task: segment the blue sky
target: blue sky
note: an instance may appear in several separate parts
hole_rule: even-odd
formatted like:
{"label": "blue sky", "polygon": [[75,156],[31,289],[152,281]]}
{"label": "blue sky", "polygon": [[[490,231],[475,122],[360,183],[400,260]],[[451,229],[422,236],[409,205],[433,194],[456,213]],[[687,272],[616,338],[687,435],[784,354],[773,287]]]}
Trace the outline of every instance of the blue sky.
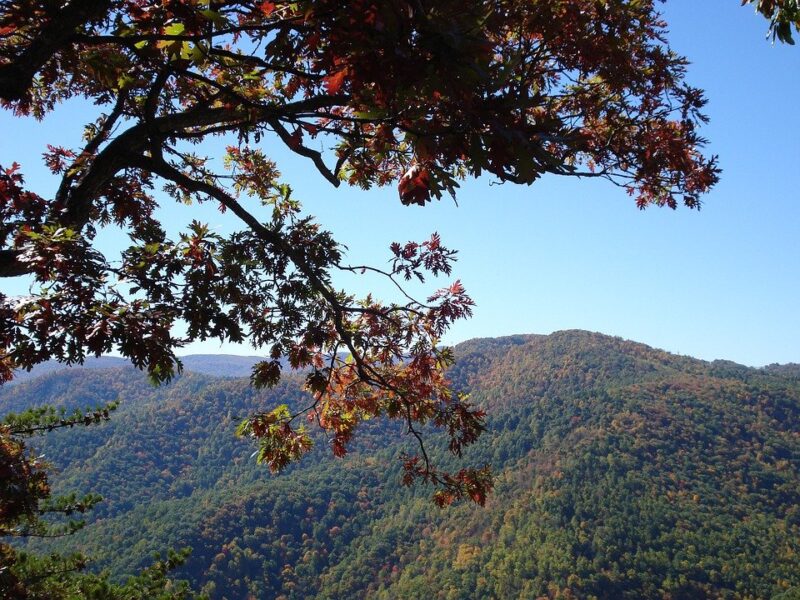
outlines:
{"label": "blue sky", "polygon": [[[394,188],[372,190],[334,189],[302,159],[277,151],[279,166],[305,208],[347,245],[352,263],[383,264],[390,241],[419,240],[438,230],[446,245],[460,249],[456,272],[478,304],[474,318],[456,325],[444,341],[454,343],[468,338],[580,328],[621,336],[674,352],[707,359],[724,358],[750,365],[800,361],[800,93],[800,48],[775,45],[765,39],[767,22],[736,0],[670,0],[663,6],[673,48],[690,59],[689,82],[706,90],[711,123],[702,130],[724,171],[719,185],[705,198],[702,210],[636,209],[631,197],[607,182],[547,177],[531,187],[489,186],[489,179],[464,182],[456,205],[447,198],[425,208],[401,206]],[[40,168],[39,158],[46,142],[75,146],[88,108],[72,102],[41,123],[16,119],[0,112],[0,163],[21,162],[31,188],[45,195],[51,192],[54,184]],[[213,210],[171,206],[167,217],[174,222],[203,218],[223,232],[233,223]],[[253,353],[252,349],[206,343],[188,346],[183,353],[204,352]],[[6,293],[25,293],[25,282],[2,281]],[[377,286],[343,279],[338,284],[364,291]],[[110,249],[121,241],[110,232],[103,243]],[[378,294],[388,298],[389,287],[377,285]]]}

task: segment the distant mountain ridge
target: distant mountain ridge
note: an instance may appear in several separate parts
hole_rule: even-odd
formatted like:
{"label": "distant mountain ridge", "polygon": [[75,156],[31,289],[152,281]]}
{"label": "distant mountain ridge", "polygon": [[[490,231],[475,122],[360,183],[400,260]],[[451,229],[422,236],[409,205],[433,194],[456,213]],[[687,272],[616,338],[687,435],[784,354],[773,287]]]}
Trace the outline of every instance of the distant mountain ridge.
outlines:
{"label": "distant mountain ridge", "polygon": [[[184,371],[203,374],[215,377],[249,377],[253,366],[265,358],[251,355],[215,354],[193,354],[179,357],[182,362]],[[520,334],[491,338],[473,338],[457,344],[455,348],[459,356],[466,357],[475,353],[479,347],[482,355],[492,354],[486,350],[492,348],[502,353],[538,340],[545,340],[552,336],[598,336],[631,344],[637,343],[617,337],[581,330],[561,330],[548,335],[538,334]],[[34,367],[30,372],[19,370],[15,374],[14,384],[50,373],[68,369],[104,369],[130,366],[129,360],[119,357],[103,356],[101,357],[87,357],[83,364],[66,365],[54,360],[49,360]],[[750,367],[726,360],[716,360],[709,363],[721,367],[727,367],[743,372],[767,372],[800,380],[800,363],[772,364],[757,368]],[[657,352],[667,352],[658,350],[644,344],[639,345]]]}
{"label": "distant mountain ridge", "polygon": [[[216,354],[194,354],[180,357],[185,372],[193,372],[218,377],[249,377],[253,366],[264,357],[240,355]],[[100,357],[87,357],[83,364],[66,365],[54,360],[47,361],[36,366],[29,372],[21,370],[17,371],[13,382],[17,383],[62,370],[79,369],[101,369],[118,368],[130,366],[130,362],[126,358],[107,356]]]}
{"label": "distant mountain ridge", "polygon": [[576,599],[797,599],[800,594],[800,382],[797,365],[751,368],[728,361],[703,361],[602,334],[574,331],[469,340],[455,347],[456,362],[449,373],[454,385],[489,413],[489,429],[459,463],[449,458],[441,440],[427,432],[430,456],[447,466],[491,464],[497,485],[485,508],[465,504],[442,511],[431,505],[429,487],[402,488],[397,455],[411,447],[402,429],[378,420],[365,424],[349,456],[334,460],[321,434],[310,457],[274,478],[252,463],[252,445],[232,435],[239,418],[282,402],[295,406],[304,400],[300,377],[290,374],[273,390],[257,392],[245,381],[188,373],[167,386],[154,387],[135,369],[68,370],[0,389],[0,412],[50,400],[67,407],[121,399],[119,411],[103,426],[39,438],[42,452],[59,467],[58,489],[98,492],[105,497],[89,526],[74,536],[48,543],[46,549],[85,550],[99,566],[123,575],[146,562],[150,552],[187,545],[195,549],[181,574],[216,600],[333,598]]}

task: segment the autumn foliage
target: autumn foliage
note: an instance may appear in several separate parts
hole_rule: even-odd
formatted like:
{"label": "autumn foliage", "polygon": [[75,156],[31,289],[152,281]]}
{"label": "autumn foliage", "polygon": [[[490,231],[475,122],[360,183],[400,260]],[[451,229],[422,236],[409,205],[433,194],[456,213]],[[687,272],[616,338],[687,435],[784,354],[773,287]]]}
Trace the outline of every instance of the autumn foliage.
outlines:
{"label": "autumn foliage", "polygon": [[[444,504],[463,497],[482,503],[492,478],[480,467],[448,475],[429,463],[420,431],[426,423],[446,430],[455,455],[482,432],[484,415],[450,390],[444,371],[453,359],[439,341],[453,322],[471,315],[472,301],[458,281],[420,300],[403,295],[395,303],[355,297],[334,287],[331,276],[338,271],[394,279],[450,273],[455,254],[435,236],[426,242],[392,245],[393,262],[388,270],[346,263],[341,245],[301,210],[262,141],[278,141],[308,160],[332,185],[398,185],[402,203],[421,205],[455,191],[461,178],[485,174],[501,182],[531,184],[545,174],[609,179],[629,192],[639,206],[695,207],[717,179],[716,159],[702,154],[703,93],[685,82],[686,60],[669,50],[665,26],[653,1],[566,0],[561,2],[341,1],[260,2],[173,0],[92,0],[63,3],[27,0],[3,3],[0,18],[0,103],[20,118],[41,118],[69,98],[83,98],[97,106],[97,116],[71,148],[43,148],[45,164],[61,182],[52,197],[43,198],[27,188],[20,165],[5,165],[0,175],[0,276],[32,275],[37,293],[25,298],[0,297],[0,377],[52,358],[71,363],[116,349],[158,381],[168,380],[180,366],[174,352],[189,342],[208,338],[252,344],[268,357],[253,372],[254,385],[274,385],[286,363],[307,372],[308,409],[294,415],[281,408],[251,417],[239,431],[258,439],[261,459],[277,470],[311,446],[302,418],[330,432],[333,452],[342,455],[361,421],[378,416],[404,420],[408,433],[420,440],[419,454],[406,457],[407,481],[419,478],[441,485],[436,500]],[[239,230],[224,238],[192,219],[175,239],[166,236],[157,207],[170,199],[186,203],[214,203],[239,223]],[[95,243],[97,232],[108,226],[119,227],[132,241],[120,257],[107,257]],[[224,135],[228,148],[223,169],[204,153],[203,140]]]}

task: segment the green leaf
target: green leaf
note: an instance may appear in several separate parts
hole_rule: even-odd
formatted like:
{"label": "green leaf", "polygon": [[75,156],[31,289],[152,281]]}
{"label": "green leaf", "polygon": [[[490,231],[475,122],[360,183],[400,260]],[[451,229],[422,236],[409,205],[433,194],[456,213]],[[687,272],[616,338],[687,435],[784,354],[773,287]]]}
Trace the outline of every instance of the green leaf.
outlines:
{"label": "green leaf", "polygon": [[217,12],[209,9],[201,10],[200,14],[206,19],[218,25],[223,25],[228,23],[228,20],[224,16]]}
{"label": "green leaf", "polygon": [[174,36],[180,35],[184,33],[185,29],[184,24],[180,23],[174,23],[164,28],[164,34]]}

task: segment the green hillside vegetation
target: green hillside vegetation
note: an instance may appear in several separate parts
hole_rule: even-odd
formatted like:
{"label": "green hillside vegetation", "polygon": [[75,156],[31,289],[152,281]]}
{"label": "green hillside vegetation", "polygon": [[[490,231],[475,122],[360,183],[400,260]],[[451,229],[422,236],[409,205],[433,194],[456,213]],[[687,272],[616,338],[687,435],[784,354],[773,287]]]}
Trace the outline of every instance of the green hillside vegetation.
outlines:
{"label": "green hillside vegetation", "polygon": [[[48,400],[70,407],[121,401],[109,424],[30,440],[58,467],[57,491],[80,490],[104,495],[85,528],[70,538],[32,544],[38,549],[82,550],[118,578],[149,565],[151,551],[192,546],[194,552],[176,574],[215,598],[590,598],[727,599],[796,598],[800,581],[800,383],[795,366],[754,369],[723,361],[708,363],[597,334],[573,331],[549,335],[476,340],[459,345],[451,375],[454,385],[491,411],[490,429],[464,458],[472,464],[491,463],[497,476],[496,489],[485,508],[463,505],[440,510],[430,502],[430,489],[401,487],[397,456],[409,442],[400,431],[371,422],[351,454],[334,460],[321,437],[310,457],[276,477],[254,465],[252,445],[232,435],[240,418],[258,409],[302,400],[297,380],[290,377],[276,389],[257,393],[243,381],[188,374],[158,389],[133,369],[78,370],[49,374],[0,391],[3,413]],[[435,459],[446,464],[448,455],[429,435]]]}

